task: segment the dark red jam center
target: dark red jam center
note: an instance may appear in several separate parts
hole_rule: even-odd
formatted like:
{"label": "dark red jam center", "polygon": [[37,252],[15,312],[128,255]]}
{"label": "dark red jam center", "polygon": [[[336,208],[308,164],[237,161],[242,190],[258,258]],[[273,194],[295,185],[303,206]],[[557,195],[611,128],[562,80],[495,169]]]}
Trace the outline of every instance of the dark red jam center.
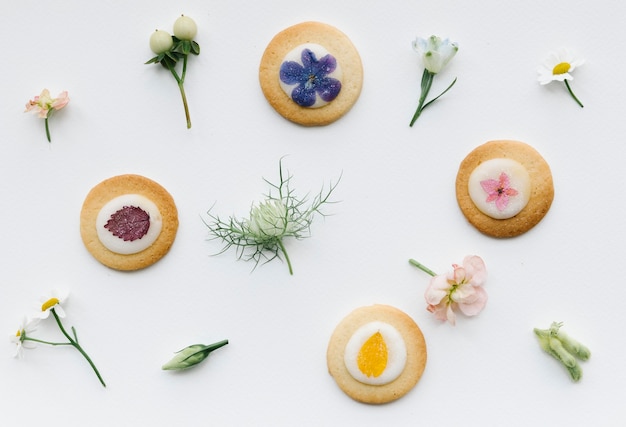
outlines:
{"label": "dark red jam center", "polygon": [[140,208],[135,206],[125,206],[113,214],[104,227],[115,236],[127,241],[133,241],[141,238],[147,234],[150,226],[150,218],[149,214]]}

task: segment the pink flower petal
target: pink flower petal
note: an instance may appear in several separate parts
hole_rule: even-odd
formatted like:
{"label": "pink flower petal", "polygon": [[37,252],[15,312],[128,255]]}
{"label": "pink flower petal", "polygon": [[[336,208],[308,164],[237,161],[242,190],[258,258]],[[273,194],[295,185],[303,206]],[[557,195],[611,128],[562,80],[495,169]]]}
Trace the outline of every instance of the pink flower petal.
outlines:
{"label": "pink flower petal", "polygon": [[450,287],[447,280],[445,276],[440,275],[432,278],[429,285],[426,290],[424,296],[427,304],[432,305],[436,305],[440,303],[448,294]]}
{"label": "pink flower petal", "polygon": [[497,191],[500,186],[500,182],[496,180],[492,179],[490,179],[486,180],[480,181],[480,184],[484,191],[491,195],[494,193],[497,193]]}
{"label": "pink flower petal", "polygon": [[469,282],[474,286],[482,286],[487,278],[487,274],[486,267],[483,260],[479,256],[471,255],[465,257],[463,261],[463,265],[467,273],[470,278]]}
{"label": "pink flower petal", "polygon": [[474,289],[476,298],[472,303],[463,303],[459,302],[458,306],[459,306],[460,311],[469,316],[473,316],[478,314],[482,311],[486,304],[488,298],[485,290],[481,287],[476,287],[472,289]]}

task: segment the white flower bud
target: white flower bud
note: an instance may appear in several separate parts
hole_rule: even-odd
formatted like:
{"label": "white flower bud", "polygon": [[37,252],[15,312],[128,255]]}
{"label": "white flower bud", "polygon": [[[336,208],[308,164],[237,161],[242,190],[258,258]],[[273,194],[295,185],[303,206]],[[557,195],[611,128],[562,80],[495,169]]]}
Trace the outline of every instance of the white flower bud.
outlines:
{"label": "white flower bud", "polygon": [[259,204],[258,206],[253,206],[251,210],[249,223],[249,230],[252,235],[262,240],[268,238],[283,236],[287,230],[288,222],[287,208],[280,199],[271,199]]}
{"label": "white flower bud", "polygon": [[150,47],[152,51],[158,55],[167,51],[173,46],[173,41],[171,35],[167,32],[163,30],[157,30],[150,36]]}
{"label": "white flower bud", "polygon": [[426,69],[433,74],[439,73],[457,53],[458,49],[458,43],[452,43],[447,39],[443,40],[436,36],[432,36],[427,39],[417,38],[413,43],[413,47],[416,52],[421,55]]}
{"label": "white flower bud", "polygon": [[175,21],[173,28],[174,34],[178,39],[183,40],[187,40],[192,41],[197,34],[197,26],[194,20],[186,16],[182,15]]}

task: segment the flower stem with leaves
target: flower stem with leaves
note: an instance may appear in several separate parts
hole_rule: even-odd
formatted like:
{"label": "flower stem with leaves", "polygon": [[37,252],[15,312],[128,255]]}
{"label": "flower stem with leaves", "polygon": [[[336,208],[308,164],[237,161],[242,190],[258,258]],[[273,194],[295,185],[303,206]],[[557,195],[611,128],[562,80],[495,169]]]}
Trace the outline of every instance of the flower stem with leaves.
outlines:
{"label": "flower stem with leaves", "polygon": [[[186,119],[188,129],[191,128],[191,122],[188,104],[184,86],[187,68],[188,56],[191,54],[196,55],[200,55],[200,46],[193,39],[197,33],[197,27],[194,21],[190,18],[183,15],[177,19],[174,25],[174,36],[162,30],[158,30],[153,33],[150,39],[150,47],[157,55],[144,64],[160,63],[164,68],[168,69],[176,80],[182,98]],[[180,76],[176,70],[176,64],[182,60],[182,70]]]}
{"label": "flower stem with leaves", "polygon": [[[27,348],[27,343],[37,343],[55,346],[72,346],[83,356],[92,368],[103,387],[107,386],[97,368],[92,360],[79,343],[78,337],[74,327],[71,327],[72,335],[69,334],[60,319],[66,315],[61,304],[67,296],[67,294],[53,291],[51,298],[45,298],[37,315],[29,320],[25,320],[14,336],[11,336],[11,340],[17,347],[16,357],[21,355],[22,348]],[[49,314],[52,314],[61,332],[68,341],[66,342],[54,342],[40,339],[30,336],[41,319],[49,318]]]}
{"label": "flower stem with leaves", "polygon": [[258,264],[263,258],[268,262],[276,258],[284,257],[291,275],[293,275],[293,267],[284,243],[285,239],[290,237],[299,240],[310,236],[310,227],[316,214],[325,216],[321,209],[324,204],[331,203],[330,197],[338,184],[331,184],[327,191],[321,190],[309,204],[307,197],[299,198],[290,187],[291,175],[283,173],[282,160],[279,164],[279,183],[275,184],[264,179],[271,187],[264,201],[252,206],[249,217],[245,218],[228,217],[227,221],[208,211],[209,221],[205,223],[213,239],[221,239],[225,244],[219,254],[235,246],[238,259],[253,260]]}
{"label": "flower stem with leaves", "polygon": [[412,127],[421,114],[423,110],[451,89],[456,82],[456,77],[452,82],[444,91],[426,103],[426,99],[430,91],[435,75],[439,73],[455,55],[458,50],[458,45],[455,43],[450,43],[448,39],[443,40],[436,36],[432,36],[427,39],[417,38],[413,43],[413,48],[421,57],[425,67],[422,75],[421,84],[421,92],[416,111],[412,118],[410,125]]}

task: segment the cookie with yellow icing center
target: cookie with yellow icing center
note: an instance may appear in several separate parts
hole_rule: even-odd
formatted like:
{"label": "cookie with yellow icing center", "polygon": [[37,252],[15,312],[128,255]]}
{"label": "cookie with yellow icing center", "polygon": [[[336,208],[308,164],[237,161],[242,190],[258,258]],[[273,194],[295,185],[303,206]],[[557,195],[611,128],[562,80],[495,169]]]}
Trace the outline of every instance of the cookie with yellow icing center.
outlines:
{"label": "cookie with yellow icing center", "polygon": [[422,332],[412,318],[397,308],[386,305],[373,305],[356,309],[343,319],[337,326],[330,339],[327,351],[327,363],[329,372],[341,389],[350,397],[360,402],[374,404],[388,403],[405,395],[417,384],[425,368],[427,357],[426,345]]}

